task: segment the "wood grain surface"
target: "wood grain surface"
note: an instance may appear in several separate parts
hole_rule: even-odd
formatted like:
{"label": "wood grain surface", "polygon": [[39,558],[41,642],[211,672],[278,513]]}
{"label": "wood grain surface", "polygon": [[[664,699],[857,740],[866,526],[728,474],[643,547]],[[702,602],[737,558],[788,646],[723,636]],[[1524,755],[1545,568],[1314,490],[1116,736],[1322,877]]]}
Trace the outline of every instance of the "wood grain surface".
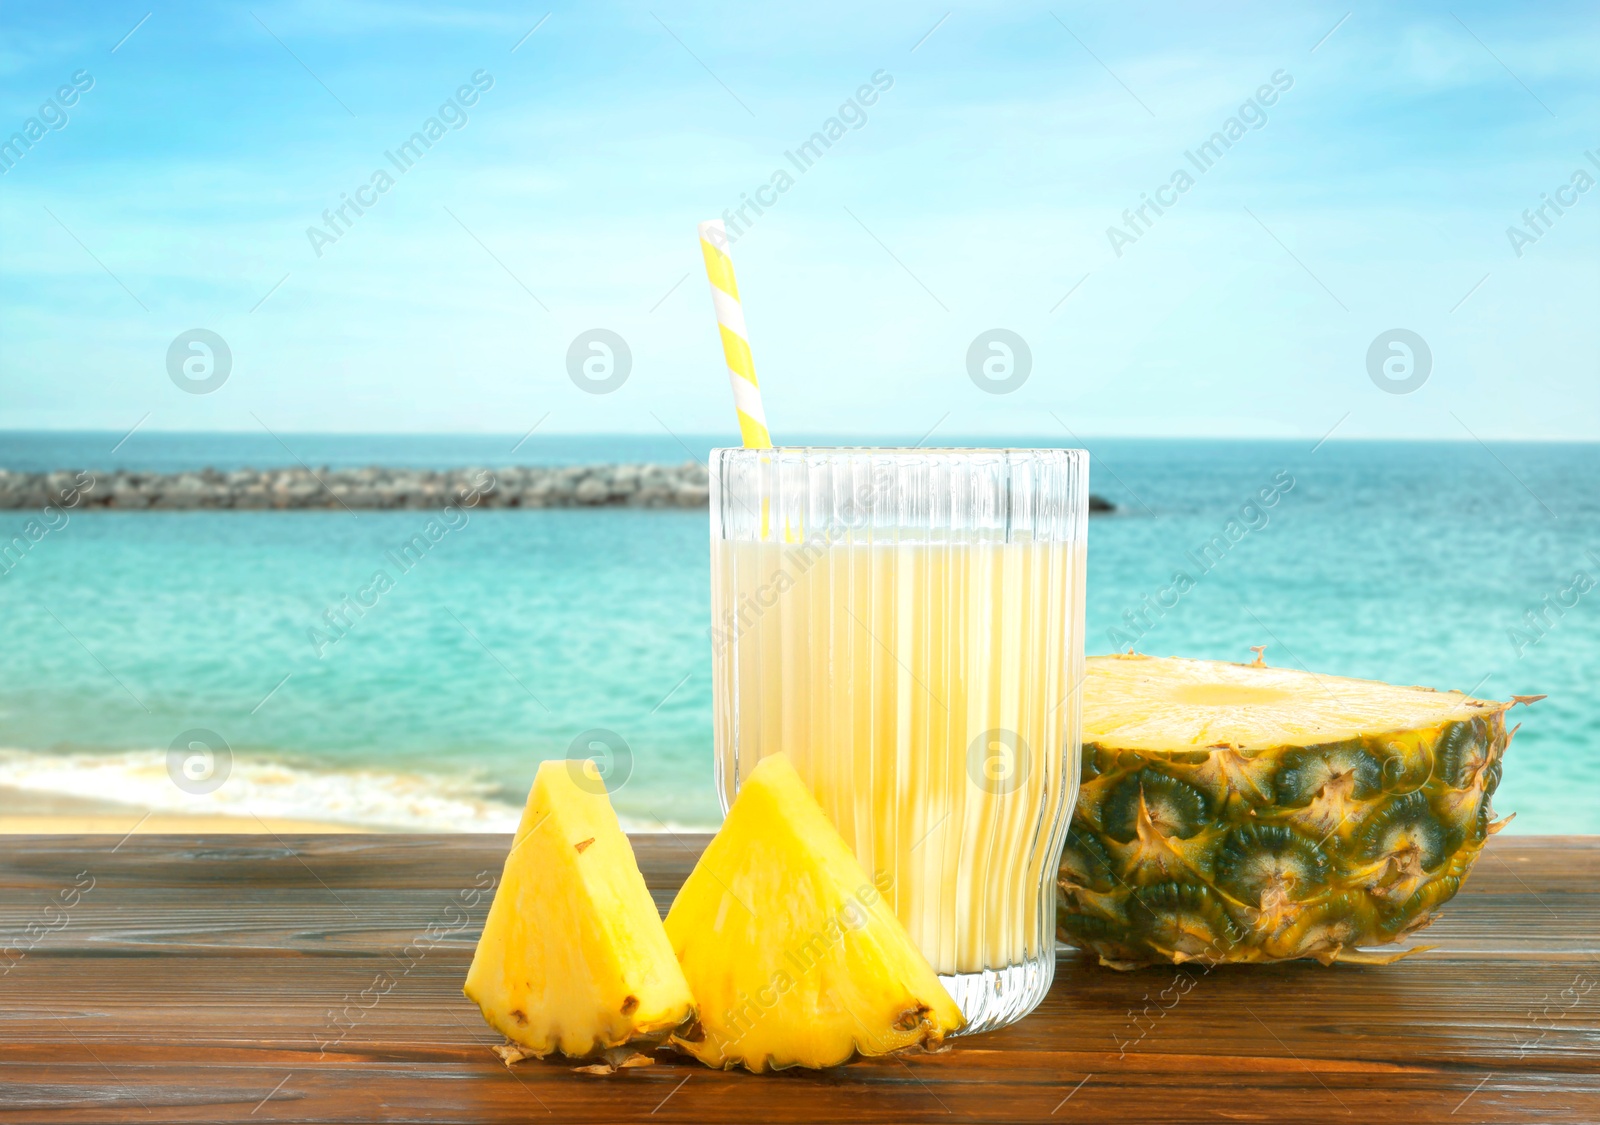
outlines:
{"label": "wood grain surface", "polygon": [[[489,1050],[497,1040],[459,990],[489,900],[480,890],[497,875],[509,840],[505,836],[0,836],[0,1122],[395,1122],[1016,1121],[1597,1122],[1600,1110],[1600,838],[1495,838],[1460,895],[1422,939],[1439,947],[1389,967],[1280,966],[1114,972],[1063,948],[1053,990],[1032,1017],[999,1032],[957,1040],[948,1052],[858,1061],[829,1071],[758,1076],[713,1071],[661,1051],[656,1065],[599,1077],[576,1073],[570,1061],[525,1062],[508,1071]],[[635,850],[663,909],[705,843],[705,837],[637,836]]]}

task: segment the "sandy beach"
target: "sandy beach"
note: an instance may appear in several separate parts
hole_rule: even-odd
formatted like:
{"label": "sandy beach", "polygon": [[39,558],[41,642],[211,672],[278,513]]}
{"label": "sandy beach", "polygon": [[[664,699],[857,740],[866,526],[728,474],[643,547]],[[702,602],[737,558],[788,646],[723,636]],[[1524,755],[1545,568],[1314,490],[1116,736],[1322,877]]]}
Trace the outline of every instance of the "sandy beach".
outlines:
{"label": "sandy beach", "polygon": [[371,828],[314,821],[270,817],[184,814],[167,811],[153,811],[131,805],[0,786],[0,834],[98,834],[119,835],[158,833],[318,833],[371,832]]}

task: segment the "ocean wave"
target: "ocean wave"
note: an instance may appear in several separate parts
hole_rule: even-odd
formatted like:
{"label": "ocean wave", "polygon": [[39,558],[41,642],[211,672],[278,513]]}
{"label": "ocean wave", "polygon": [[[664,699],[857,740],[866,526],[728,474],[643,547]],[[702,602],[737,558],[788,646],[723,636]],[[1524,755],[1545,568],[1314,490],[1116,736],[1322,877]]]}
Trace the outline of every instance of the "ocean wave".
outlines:
{"label": "ocean wave", "polygon": [[155,750],[91,753],[52,753],[0,749],[0,785],[43,795],[107,802],[163,813],[312,821],[388,830],[506,832],[515,830],[521,810],[491,796],[494,786],[481,778],[359,769],[321,769],[298,766],[266,758],[238,755],[231,761],[225,781],[210,793],[186,792],[169,775],[167,751]]}
{"label": "ocean wave", "polygon": [[0,785],[46,795],[112,803],[158,812],[192,815],[313,821],[389,830],[507,832],[515,830],[521,810],[491,796],[493,785],[479,778],[359,769],[318,769],[252,756],[234,755],[223,783],[209,793],[186,791],[168,773],[168,751],[154,749],[99,753],[48,753],[24,750],[0,750]]}
{"label": "ocean wave", "polygon": [[[333,769],[300,766],[263,756],[234,754],[224,782],[210,793],[189,792],[169,775],[167,750],[62,753],[0,748],[0,786],[48,796],[108,803],[145,811],[203,816],[297,820],[389,831],[510,833],[516,829],[522,810],[494,796],[498,786],[480,776],[374,770],[369,768]],[[631,833],[707,831],[707,826],[669,823],[653,817],[642,821],[621,814],[622,829]]]}
{"label": "ocean wave", "polygon": [[[516,830],[522,809],[493,796],[498,786],[480,776],[374,770],[369,768],[329,769],[296,765],[266,757],[234,755],[223,783],[209,793],[191,792],[177,785],[168,769],[168,751],[154,749],[113,752],[53,752],[0,748],[0,786],[46,796],[110,804],[143,811],[189,815],[307,821],[385,831],[510,833]],[[641,821],[619,813],[620,826],[628,833],[705,832],[716,826],[668,822],[654,816]]]}

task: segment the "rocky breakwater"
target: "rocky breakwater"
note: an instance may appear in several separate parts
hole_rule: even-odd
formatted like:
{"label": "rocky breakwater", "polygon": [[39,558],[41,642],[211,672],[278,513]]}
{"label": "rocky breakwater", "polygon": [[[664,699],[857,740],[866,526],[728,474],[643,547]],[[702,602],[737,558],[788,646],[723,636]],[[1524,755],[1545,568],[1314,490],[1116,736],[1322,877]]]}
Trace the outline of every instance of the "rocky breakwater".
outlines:
{"label": "rocky breakwater", "polygon": [[373,467],[350,469],[308,468],[248,469],[158,473],[124,470],[99,472],[65,471],[31,473],[0,470],[0,510],[39,509],[56,506],[125,510],[432,509],[463,502],[491,508],[562,508],[616,506],[651,508],[704,508],[708,501],[708,477],[704,466],[690,460],[680,465],[521,466],[496,469],[417,470]]}
{"label": "rocky breakwater", "polygon": [[[306,468],[216,470],[158,473],[129,470],[22,472],[0,469],[0,511],[77,507],[122,510],[283,510],[287,509],[424,510],[455,504],[493,508],[576,508],[581,507],[706,508],[709,492],[707,469],[696,461],[676,465],[616,464],[422,470],[370,467],[352,469]],[[1114,506],[1098,496],[1090,496],[1091,512],[1113,511]]]}

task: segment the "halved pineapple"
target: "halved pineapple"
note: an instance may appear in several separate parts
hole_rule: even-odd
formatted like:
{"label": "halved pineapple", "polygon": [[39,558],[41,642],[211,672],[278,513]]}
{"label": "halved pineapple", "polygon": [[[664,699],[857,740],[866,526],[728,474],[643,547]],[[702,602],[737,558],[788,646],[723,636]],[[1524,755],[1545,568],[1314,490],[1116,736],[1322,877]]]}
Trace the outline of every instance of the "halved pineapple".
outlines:
{"label": "halved pineapple", "polygon": [[463,990],[480,1007],[487,1022],[534,1056],[555,1051],[578,1058],[630,1043],[657,1042],[691,1014],[693,1001],[654,904],[592,761],[547,761],[540,764]]}
{"label": "halved pineapple", "polygon": [[1243,962],[1313,957],[1323,961],[1371,959],[1356,947],[1391,942],[1429,924],[1439,906],[1453,896],[1496,823],[1490,805],[1508,740],[1503,702],[1271,667],[1131,655],[1090,658],[1083,692],[1083,783],[1060,867],[1058,929],[1062,939],[1096,952],[1104,963],[1126,968],[1155,961]]}
{"label": "halved pineapple", "polygon": [[723,825],[680,890],[666,918],[666,929],[698,1003],[698,1020],[672,1037],[672,1043],[710,1066],[728,1069],[740,1064],[755,1072],[794,1066],[825,1067],[842,1063],[856,1053],[877,1055],[916,1045],[933,1046],[964,1022],[958,1008],[784,754],[762,759],[743,783]]}

